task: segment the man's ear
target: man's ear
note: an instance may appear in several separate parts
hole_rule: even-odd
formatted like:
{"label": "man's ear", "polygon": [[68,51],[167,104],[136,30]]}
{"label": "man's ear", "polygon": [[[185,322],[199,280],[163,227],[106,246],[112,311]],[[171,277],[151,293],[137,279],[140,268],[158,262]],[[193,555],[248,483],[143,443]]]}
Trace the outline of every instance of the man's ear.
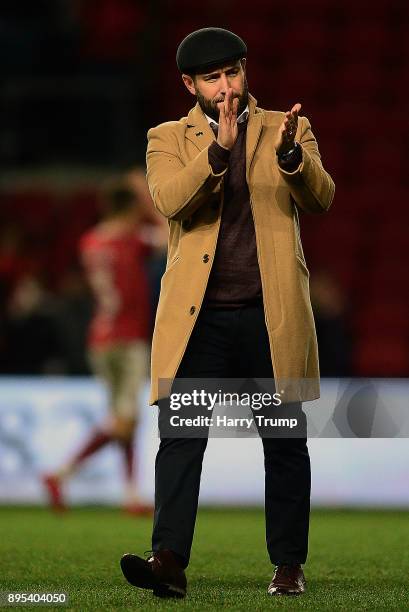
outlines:
{"label": "man's ear", "polygon": [[240,61],[242,68],[245,73],[246,70],[246,58],[241,58]]}
{"label": "man's ear", "polygon": [[196,94],[196,90],[193,78],[189,75],[185,74],[182,74],[182,78],[185,85],[189,92],[194,95]]}

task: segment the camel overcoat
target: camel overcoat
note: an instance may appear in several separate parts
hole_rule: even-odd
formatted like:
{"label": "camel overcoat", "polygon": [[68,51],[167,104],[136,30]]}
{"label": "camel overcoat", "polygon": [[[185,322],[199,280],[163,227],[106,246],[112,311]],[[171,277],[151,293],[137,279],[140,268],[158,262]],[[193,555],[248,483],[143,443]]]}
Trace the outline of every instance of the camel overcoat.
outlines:
{"label": "camel overcoat", "polygon": [[[250,94],[246,147],[246,174],[254,223],[266,321],[276,388],[282,393],[282,402],[311,400],[319,397],[319,368],[317,342],[309,292],[309,274],[302,249],[297,207],[313,214],[327,211],[333,199],[335,188],[333,180],[323,167],[316,140],[306,117],[299,117],[296,139],[302,146],[302,162],[294,172],[286,172],[279,167],[273,145],[286,113],[259,109],[256,100]],[[150,405],[156,404],[158,399],[165,397],[176,374],[201,308],[215,253],[223,206],[225,172],[214,174],[208,160],[208,149],[215,137],[200,107],[197,103],[185,118],[161,124],[148,131],[147,164],[147,181],[156,208],[169,221],[169,233],[167,266],[161,281],[161,289],[152,342]]]}

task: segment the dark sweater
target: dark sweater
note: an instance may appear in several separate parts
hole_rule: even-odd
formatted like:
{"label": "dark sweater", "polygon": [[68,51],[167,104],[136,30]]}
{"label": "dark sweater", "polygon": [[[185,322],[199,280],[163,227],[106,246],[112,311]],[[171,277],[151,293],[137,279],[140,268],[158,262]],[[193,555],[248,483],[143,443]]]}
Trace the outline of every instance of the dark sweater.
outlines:
{"label": "dark sweater", "polygon": [[228,166],[224,182],[224,200],[221,223],[215,256],[204,300],[205,307],[217,307],[236,308],[262,299],[262,291],[260,274],[258,262],[254,224],[250,202],[250,196],[246,178],[246,138],[247,122],[238,123],[238,137],[231,151],[226,150],[215,142],[209,147],[209,161],[214,173],[220,173]]}

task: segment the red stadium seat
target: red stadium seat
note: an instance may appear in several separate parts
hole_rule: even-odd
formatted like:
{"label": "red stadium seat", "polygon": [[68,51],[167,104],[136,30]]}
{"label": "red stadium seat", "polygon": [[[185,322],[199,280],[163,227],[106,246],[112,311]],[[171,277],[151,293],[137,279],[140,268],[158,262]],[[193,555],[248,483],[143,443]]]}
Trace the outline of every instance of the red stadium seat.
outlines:
{"label": "red stadium seat", "polygon": [[[336,98],[339,102],[326,111],[328,115],[328,125],[332,126],[332,132],[334,137],[338,138],[347,145],[351,145],[351,149],[356,150],[358,141],[364,147],[369,146],[369,140],[373,134],[373,130],[374,126],[378,126],[379,131],[383,129],[385,120],[385,110],[382,111],[374,106],[366,104],[362,106],[355,101],[353,92],[343,90],[337,90]],[[336,87],[336,75],[329,80],[328,87]],[[363,112],[365,116],[364,122],[362,116]],[[324,117],[324,110],[321,112]]]}
{"label": "red stadium seat", "polygon": [[[374,172],[368,175],[373,180],[368,180],[368,176],[363,173],[363,169],[358,161],[353,171],[364,181],[349,190],[343,190],[341,185],[339,191],[339,198],[343,193],[343,205],[349,210],[350,214],[360,214],[366,224],[378,224],[384,217],[388,218],[398,210],[400,211],[402,207],[401,192],[397,183],[395,184],[386,177],[384,172],[377,176]],[[338,197],[338,191],[335,196]]]}
{"label": "red stadium seat", "polygon": [[405,377],[409,376],[409,346],[408,339],[397,335],[392,337],[383,330],[374,330],[373,336],[359,339],[355,347],[353,359],[354,365],[354,370],[358,376]]}
{"label": "red stadium seat", "polygon": [[[359,20],[362,24],[367,20],[376,20],[385,23],[388,16],[394,7],[394,3],[392,3],[388,0],[359,0],[358,2],[355,0],[343,0],[340,4],[340,10],[347,19],[352,20]],[[401,1],[400,4],[404,4]]]}
{"label": "red stadium seat", "polygon": [[278,65],[274,68],[275,78],[276,82],[280,84],[280,89],[285,90],[288,99],[295,99],[304,104],[301,114],[304,115],[305,99],[312,96],[316,98],[319,92],[320,84],[323,78],[323,73],[321,64],[313,59],[309,58],[298,58],[283,54],[282,59]]}
{"label": "red stadium seat", "polygon": [[381,287],[379,287],[378,295],[369,303],[358,312],[354,318],[354,325],[356,332],[362,335],[368,336],[386,332],[400,336],[409,335],[409,330],[408,303],[398,296],[392,301],[390,297],[384,295]]}
{"label": "red stadium seat", "polygon": [[[376,58],[383,53],[385,53],[393,42],[390,28],[386,27],[384,22],[379,19],[367,19],[363,20],[359,19],[353,19],[347,23],[345,27],[339,30],[336,47],[339,55],[344,58],[354,60],[350,63],[352,69],[357,59],[365,59]],[[359,53],[357,55],[357,49],[359,49]]]}
{"label": "red stadium seat", "polygon": [[296,17],[299,19],[304,17],[305,13],[311,18],[321,19],[327,15],[332,13],[334,7],[332,2],[328,2],[328,0],[309,0],[308,4],[307,6],[304,0],[293,0],[291,3],[283,4],[284,10],[284,14],[289,19]]}
{"label": "red stadium seat", "polygon": [[145,26],[147,17],[142,3],[136,3],[131,0],[89,0],[88,2],[78,3],[79,12],[81,17],[83,34],[82,55],[103,59],[125,61],[133,58],[135,54],[135,41]]}
{"label": "red stadium seat", "polygon": [[378,300],[380,296],[387,296],[391,299],[399,300],[405,304],[406,313],[409,313],[409,283],[402,281],[402,270],[409,268],[408,256],[403,259],[402,254],[406,252],[400,249],[392,258],[390,251],[384,253],[380,249],[378,252],[379,261],[374,262],[372,268],[366,272],[367,286],[366,294],[368,299]]}
{"label": "red stadium seat", "polygon": [[381,261],[385,260],[385,253],[389,256],[400,256],[402,262],[409,257],[403,258],[403,255],[408,252],[408,243],[407,228],[406,224],[402,223],[402,219],[398,216],[391,216],[382,220],[376,238],[376,247]]}
{"label": "red stadium seat", "polygon": [[352,63],[348,62],[339,66],[335,73],[333,74],[332,85],[345,94],[353,99],[355,105],[359,102],[365,100],[371,101],[376,99],[377,95],[382,86],[382,76],[377,65],[360,59]]}
{"label": "red stadium seat", "polygon": [[392,136],[388,138],[387,136],[383,139],[374,135],[369,141],[367,146],[362,150],[360,158],[360,167],[364,176],[371,176],[379,178],[385,182],[389,181],[392,185],[395,182],[398,186],[407,174],[405,159],[405,149],[401,145],[400,141]]}
{"label": "red stadium seat", "polygon": [[326,24],[319,20],[305,18],[301,20],[294,20],[288,19],[282,26],[277,34],[276,41],[277,48],[282,50],[283,56],[290,56],[294,59],[314,58],[317,60],[324,58],[331,43],[330,32]]}

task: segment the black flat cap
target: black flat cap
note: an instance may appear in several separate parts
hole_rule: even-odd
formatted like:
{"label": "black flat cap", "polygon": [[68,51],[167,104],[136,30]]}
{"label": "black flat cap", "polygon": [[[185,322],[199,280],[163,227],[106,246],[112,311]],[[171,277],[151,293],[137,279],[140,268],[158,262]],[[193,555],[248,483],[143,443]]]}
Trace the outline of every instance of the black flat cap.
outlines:
{"label": "black flat cap", "polygon": [[247,56],[247,48],[244,42],[241,38],[230,31],[220,28],[209,27],[198,30],[191,33],[181,42],[178,48],[176,56],[176,62],[181,73],[194,74],[201,71],[205,71],[213,66],[232,60],[236,60]]}

